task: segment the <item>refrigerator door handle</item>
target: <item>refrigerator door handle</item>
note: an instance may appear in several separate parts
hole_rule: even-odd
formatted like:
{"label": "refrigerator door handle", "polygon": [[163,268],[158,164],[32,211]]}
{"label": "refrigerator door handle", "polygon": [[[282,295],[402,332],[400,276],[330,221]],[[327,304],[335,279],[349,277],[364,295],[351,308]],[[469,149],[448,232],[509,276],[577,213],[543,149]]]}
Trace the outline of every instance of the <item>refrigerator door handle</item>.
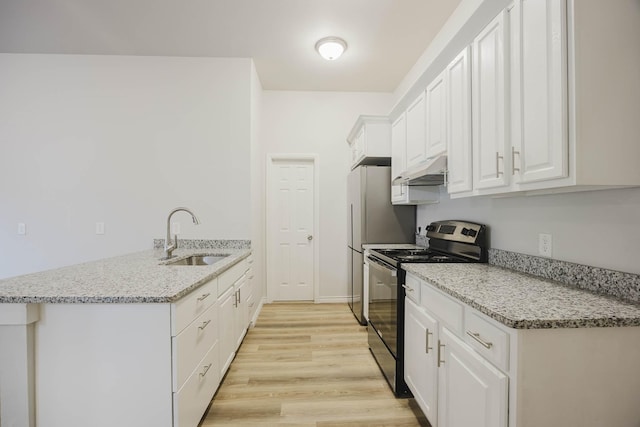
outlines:
{"label": "refrigerator door handle", "polygon": [[353,248],[353,203],[351,203],[350,206],[350,242],[349,246]]}

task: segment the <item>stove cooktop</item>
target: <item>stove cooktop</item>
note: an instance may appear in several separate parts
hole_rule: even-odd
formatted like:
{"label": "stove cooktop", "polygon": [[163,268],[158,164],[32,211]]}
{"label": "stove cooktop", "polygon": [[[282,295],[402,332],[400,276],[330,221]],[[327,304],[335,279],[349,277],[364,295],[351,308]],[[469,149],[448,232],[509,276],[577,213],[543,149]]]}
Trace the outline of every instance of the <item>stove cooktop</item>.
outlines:
{"label": "stove cooktop", "polygon": [[441,253],[426,248],[424,249],[374,249],[375,252],[400,263],[458,263],[469,262],[468,260]]}

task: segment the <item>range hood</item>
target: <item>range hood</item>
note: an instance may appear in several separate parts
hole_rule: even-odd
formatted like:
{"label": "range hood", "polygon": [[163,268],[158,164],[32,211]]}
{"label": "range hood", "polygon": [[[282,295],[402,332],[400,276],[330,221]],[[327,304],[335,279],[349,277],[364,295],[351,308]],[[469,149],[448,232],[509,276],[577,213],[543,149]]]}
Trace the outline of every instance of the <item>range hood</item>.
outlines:
{"label": "range hood", "polygon": [[447,167],[447,158],[446,154],[436,156],[431,157],[405,171],[393,180],[393,185],[403,184],[407,184],[411,186],[436,186],[445,184],[445,179]]}

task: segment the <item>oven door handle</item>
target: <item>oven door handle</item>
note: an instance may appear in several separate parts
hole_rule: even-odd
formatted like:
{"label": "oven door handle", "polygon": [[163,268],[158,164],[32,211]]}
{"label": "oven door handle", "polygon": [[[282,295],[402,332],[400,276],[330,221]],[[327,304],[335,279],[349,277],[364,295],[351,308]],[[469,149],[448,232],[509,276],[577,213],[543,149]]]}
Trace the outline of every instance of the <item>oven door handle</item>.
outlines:
{"label": "oven door handle", "polygon": [[391,274],[392,278],[393,277],[397,276],[397,269],[394,267],[376,258],[374,258],[369,255],[368,254],[367,259],[370,263],[370,267],[372,267],[378,270],[384,270],[387,274]]}

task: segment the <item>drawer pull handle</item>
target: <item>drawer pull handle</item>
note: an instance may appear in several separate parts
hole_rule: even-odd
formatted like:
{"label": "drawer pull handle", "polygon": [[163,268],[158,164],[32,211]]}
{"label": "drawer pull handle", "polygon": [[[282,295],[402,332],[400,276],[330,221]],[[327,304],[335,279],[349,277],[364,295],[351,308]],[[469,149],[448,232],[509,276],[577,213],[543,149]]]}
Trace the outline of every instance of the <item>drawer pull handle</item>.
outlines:
{"label": "drawer pull handle", "polygon": [[442,367],[440,366],[446,362],[440,358],[443,352],[443,348],[445,347],[445,344],[441,344],[440,340],[438,340],[438,346],[437,363],[437,368]]}
{"label": "drawer pull handle", "polygon": [[208,372],[212,365],[212,363],[207,364],[209,365],[204,366],[203,372],[202,372],[199,374],[200,378],[203,378],[207,373]]}
{"label": "drawer pull handle", "polygon": [[212,320],[206,320],[208,321],[204,321],[198,328],[200,330],[204,330],[208,325],[211,321]]}
{"label": "drawer pull handle", "polygon": [[196,299],[199,301],[202,301],[208,297],[209,295],[210,297],[210,293],[206,293]]}
{"label": "drawer pull handle", "polygon": [[405,285],[402,285],[402,287],[406,290],[410,292],[413,292],[414,290],[414,289]]}
{"label": "drawer pull handle", "polygon": [[433,348],[429,346],[429,336],[433,334],[430,331],[429,333],[429,329],[426,329],[426,335],[425,333],[426,338],[425,351],[426,354],[428,354],[430,349],[431,351]]}
{"label": "drawer pull handle", "polygon": [[469,331],[466,331],[467,335],[468,335],[479,343],[483,346],[488,349],[492,349],[493,343],[485,341],[484,340],[480,338],[480,334]]}

